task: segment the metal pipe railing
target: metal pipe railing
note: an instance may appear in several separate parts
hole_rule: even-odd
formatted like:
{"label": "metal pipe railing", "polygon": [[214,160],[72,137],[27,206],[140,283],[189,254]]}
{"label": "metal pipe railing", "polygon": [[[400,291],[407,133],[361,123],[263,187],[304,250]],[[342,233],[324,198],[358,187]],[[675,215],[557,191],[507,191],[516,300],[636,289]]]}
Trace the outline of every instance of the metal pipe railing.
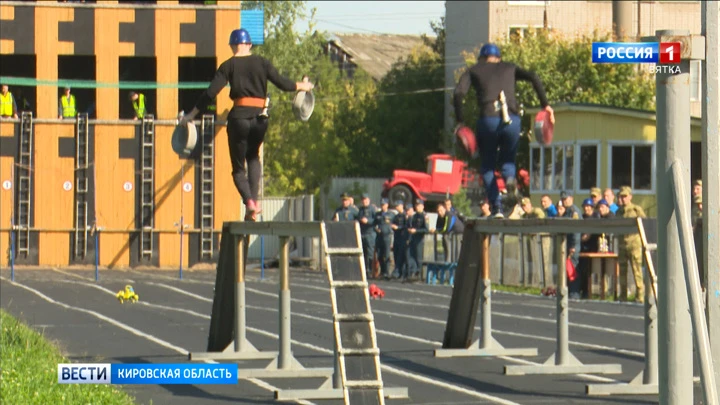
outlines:
{"label": "metal pipe railing", "polygon": [[671,167],[672,173],[671,180],[674,197],[675,216],[677,224],[684,271],[685,271],[685,282],[688,293],[693,329],[693,334],[698,351],[701,382],[705,405],[720,405],[717,388],[715,384],[714,373],[708,330],[702,302],[702,296],[697,259],[694,246],[693,234],[686,200],[689,195],[684,184],[682,164],[680,160],[675,159]]}

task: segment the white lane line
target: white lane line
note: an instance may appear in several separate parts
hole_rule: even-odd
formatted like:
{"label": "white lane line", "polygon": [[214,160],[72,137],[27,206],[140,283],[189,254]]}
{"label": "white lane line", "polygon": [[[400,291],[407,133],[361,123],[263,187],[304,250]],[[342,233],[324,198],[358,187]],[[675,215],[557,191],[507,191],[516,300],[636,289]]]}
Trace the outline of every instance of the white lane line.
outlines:
{"label": "white lane line", "polygon": [[[498,293],[497,295],[507,294],[518,295],[530,298],[534,298],[536,302],[531,303],[517,302],[503,302],[501,298],[493,300],[493,305],[516,306],[524,306],[534,308],[545,308],[555,310],[557,305],[541,305],[537,296],[526,294],[511,293],[493,290],[493,294]],[[596,311],[572,307],[570,311],[580,313],[585,313],[599,316],[616,317],[640,320],[644,320],[644,316],[630,315],[619,312],[608,312]],[[424,291],[420,289],[412,289],[394,286],[384,285],[380,287],[388,291],[397,291],[414,293],[441,298],[448,300],[448,306],[451,295],[447,294],[443,294]],[[319,290],[329,291],[329,287],[315,285],[311,285],[294,282],[291,279],[291,286],[298,286],[304,288]],[[433,304],[424,304],[422,305],[433,306]],[[446,304],[443,308],[448,309]],[[400,303],[408,304],[406,301]],[[415,305],[414,303],[408,305]]]}
{"label": "white lane line", "polygon": [[[575,327],[602,332],[625,335],[636,337],[644,337],[644,333],[640,332],[628,331],[574,322],[570,322],[570,325]],[[644,320],[643,316],[624,315],[621,313],[607,313],[576,308],[572,308],[570,312],[577,313],[584,313],[603,316],[623,317],[631,319]],[[555,324],[556,320],[545,319],[529,316],[519,315],[497,311],[493,311],[492,314],[499,316],[518,319]],[[399,287],[384,288],[386,289],[417,293],[449,299],[448,295]],[[414,302],[407,302],[398,300],[384,299],[386,301],[404,305],[433,307],[447,310],[447,306]],[[298,286],[304,288],[313,289],[330,293],[328,287],[323,287],[292,282],[290,286]],[[524,303],[518,305],[540,308],[555,309],[555,306],[536,305]],[[515,305],[517,304],[504,303],[497,300],[492,303],[495,305]],[[215,285],[214,283],[198,281],[197,284]],[[173,279],[166,276],[152,275],[155,277],[161,277],[165,279]]]}
{"label": "white lane line", "polygon": [[[644,352],[635,351],[631,350],[580,342],[569,341],[569,344],[580,347],[608,351],[637,357],[644,358]],[[444,325],[445,321],[428,318],[391,312],[376,309],[372,309],[373,313],[378,314],[403,318],[431,323],[441,324]],[[493,329],[494,333],[516,337],[520,337],[532,340],[537,340],[555,342],[556,338],[547,337],[536,335],[530,335],[514,332]],[[176,292],[211,302],[213,300],[173,287],[158,283],[149,282],[148,284],[172,290]],[[291,301],[324,307],[331,307],[330,304],[296,298],[291,298]],[[248,287],[246,287],[246,291],[275,298],[277,294],[267,292]],[[473,330],[480,330],[480,326],[476,326]]]}
{"label": "white lane line", "polygon": [[[429,340],[427,339],[388,331],[380,329],[376,329],[376,333],[394,338],[426,344],[436,347],[442,347],[442,342]],[[161,284],[154,284],[154,285],[189,296],[202,301],[211,302],[208,298],[179,289],[174,287]],[[590,380],[601,382],[619,383],[621,381],[610,378],[586,374],[577,374],[581,377]],[[324,323],[332,323],[332,320],[317,317],[310,315],[291,311],[291,315]],[[529,365],[540,365],[543,363],[538,363],[522,359],[518,359],[505,356],[498,356],[498,358],[515,363]],[[277,308],[248,305],[247,308],[251,309],[278,312]],[[209,319],[208,315],[196,314]]]}
{"label": "white lane line", "polygon": [[[382,370],[400,376],[427,384],[432,385],[502,405],[521,405],[521,404],[501,398],[478,392],[460,386],[429,378],[425,376],[396,368],[388,365],[381,365]],[[194,311],[143,302],[140,301],[136,304],[143,304],[149,307],[153,307],[166,310],[174,310],[207,319],[211,317]],[[307,343],[291,339],[292,343],[298,346],[307,348],[322,353],[333,355],[333,351]],[[279,335],[260,329],[246,327],[249,331],[279,340]],[[95,284],[80,282],[75,283],[98,289],[111,295],[116,295],[112,291]],[[78,308],[54,301],[59,305],[83,311],[84,312],[93,313],[95,312]],[[19,286],[35,292],[36,290],[18,284]],[[38,290],[37,294],[41,295],[48,300],[53,300],[43,295]],[[183,354],[187,354],[187,350],[181,349]],[[260,307],[252,307],[256,309],[260,309]],[[135,329],[130,327],[125,327],[128,329]],[[299,401],[299,403],[304,403],[304,401]],[[274,309],[275,313],[279,310]]]}
{"label": "white lane line", "polygon": [[[516,306],[525,306],[533,308],[539,308],[556,309],[556,305],[544,305],[539,297],[530,294],[506,292],[506,291],[493,290],[493,294],[500,296],[505,295],[511,295],[532,298],[536,302],[530,303],[521,302],[517,303],[503,302],[496,298],[493,304],[497,305]],[[414,289],[391,285],[383,284],[382,288],[389,291],[394,291],[407,292],[446,299],[450,300],[450,294],[438,293],[424,290],[421,288]],[[640,320],[644,320],[644,316],[632,315],[626,314],[622,312],[606,312],[572,307],[572,311],[578,313],[585,313],[599,316],[614,317]],[[170,281],[176,281],[185,282],[193,284],[214,285],[214,282],[198,280],[186,279],[180,280],[176,277],[171,277],[162,275],[141,273],[130,269],[130,272],[145,276],[149,278],[164,279]],[[327,285],[323,287],[298,283],[295,280],[302,280],[308,282],[316,282],[319,280],[301,276],[291,276],[291,286],[296,285],[301,287],[328,290]],[[277,278],[273,276],[262,279],[258,276],[246,277],[246,281],[267,284],[277,283]],[[601,302],[605,304],[611,305],[638,306],[634,303],[614,302]],[[423,286],[421,283],[417,286]]]}
{"label": "white lane line", "polygon": [[[592,349],[608,351],[640,358],[644,358],[644,352],[618,348],[581,342],[569,341],[569,344],[574,346]],[[492,329],[494,333],[516,337],[520,337],[532,340],[537,340],[555,342],[557,338],[534,335],[529,335],[521,333],[507,331],[496,329]],[[445,321],[431,319],[424,317],[420,317],[373,309],[373,313],[422,321],[445,325]],[[190,296],[192,293],[170,286],[163,284],[151,282],[146,282],[147,284],[174,290]],[[326,307],[330,307],[330,303],[323,303],[295,298],[290,299],[296,302]],[[247,291],[267,296],[277,297],[277,294],[267,292],[248,287],[245,287]],[[206,284],[214,285],[214,283],[206,282],[198,282],[198,284]],[[173,279],[169,277],[153,275],[153,277],[159,277]],[[474,330],[480,330],[480,326],[476,326]],[[571,323],[572,327],[577,324]],[[326,288],[324,291],[330,292]],[[438,295],[440,294],[428,293]]]}
{"label": "white lane line", "polygon": [[[615,328],[604,327],[574,322],[570,322],[571,326],[585,329],[614,334],[625,335],[639,337],[644,337],[644,333],[614,329]],[[502,312],[496,310],[492,310],[492,315],[495,316],[532,321],[536,322],[556,324],[556,319],[548,319]],[[383,298],[381,301],[396,304],[417,307],[425,307],[448,310],[448,305],[444,305],[432,304],[415,301],[406,301]],[[315,286],[305,285],[295,283],[294,286],[299,286],[305,288],[327,292],[329,293],[329,289]],[[570,312],[575,312],[574,307]],[[497,305],[497,302],[492,303]]]}
{"label": "white lane line", "polygon": [[[37,290],[19,283],[10,281],[1,276],[0,279],[3,280],[35,294],[46,301],[64,308],[88,314],[122,329],[127,331],[136,336],[144,338],[161,346],[179,353],[186,356],[189,351],[185,349],[158,338],[154,336],[131,327],[121,322],[94,311],[70,305],[53,299]],[[258,379],[246,379],[259,387],[271,392],[279,391],[279,388]],[[293,402],[303,405],[318,405],[312,402],[303,400],[296,400]],[[112,291],[106,289],[110,294],[115,295]],[[205,363],[218,363],[210,360]],[[89,285],[95,286],[93,283]],[[96,286],[102,289],[102,287]]]}
{"label": "white lane line", "polygon": [[[607,346],[597,345],[579,342],[569,341],[569,344],[581,347],[604,350],[644,358],[644,352],[621,349]],[[432,323],[445,325],[446,321],[432,319],[425,317],[402,314],[380,310],[372,309],[372,313],[386,315],[392,317],[397,317]],[[497,329],[493,329],[493,333],[504,334],[512,336],[521,337],[532,340],[539,340],[556,342],[556,337],[546,337],[535,335],[529,335],[515,332],[503,331]],[[294,298],[290,301],[326,307],[330,307],[330,304]],[[277,298],[277,294],[275,294],[252,288],[246,287],[246,291],[255,293],[261,295],[273,297]],[[473,330],[480,330],[480,326],[475,326]]]}

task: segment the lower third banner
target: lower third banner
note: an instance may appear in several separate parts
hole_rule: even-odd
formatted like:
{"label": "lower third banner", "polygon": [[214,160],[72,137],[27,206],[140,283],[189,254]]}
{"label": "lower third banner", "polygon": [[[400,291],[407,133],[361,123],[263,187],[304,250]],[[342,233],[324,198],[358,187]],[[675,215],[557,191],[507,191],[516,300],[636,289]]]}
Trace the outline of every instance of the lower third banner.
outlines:
{"label": "lower third banner", "polygon": [[74,364],[58,364],[58,383],[65,384],[123,384],[127,385],[148,384],[184,384],[195,385],[218,384],[238,384],[238,364],[102,364]]}

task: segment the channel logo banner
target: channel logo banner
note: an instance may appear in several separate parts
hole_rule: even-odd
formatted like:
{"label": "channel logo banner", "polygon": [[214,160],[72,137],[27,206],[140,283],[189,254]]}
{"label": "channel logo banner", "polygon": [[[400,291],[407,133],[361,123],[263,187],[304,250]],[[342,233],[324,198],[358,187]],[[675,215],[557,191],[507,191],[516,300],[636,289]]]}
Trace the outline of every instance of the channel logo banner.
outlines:
{"label": "channel logo banner", "polygon": [[214,385],[238,383],[238,364],[74,364],[58,364],[58,384],[117,384],[130,385],[163,384]]}
{"label": "channel logo banner", "polygon": [[58,384],[111,384],[111,364],[91,364],[73,363],[71,364],[58,364]]}
{"label": "channel logo banner", "polygon": [[615,64],[628,63],[679,64],[682,44],[678,42],[671,42],[653,43],[649,42],[635,43],[607,42],[603,43],[593,43],[592,48],[592,63],[610,63]]}

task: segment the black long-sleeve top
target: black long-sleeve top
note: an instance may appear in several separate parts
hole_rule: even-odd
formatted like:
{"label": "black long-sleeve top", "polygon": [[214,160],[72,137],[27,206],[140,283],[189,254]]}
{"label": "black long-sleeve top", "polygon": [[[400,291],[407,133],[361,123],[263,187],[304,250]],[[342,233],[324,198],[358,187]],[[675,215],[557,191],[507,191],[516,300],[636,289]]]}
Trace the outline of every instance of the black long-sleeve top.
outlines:
{"label": "black long-sleeve top", "polygon": [[463,122],[462,101],[472,85],[476,93],[481,116],[498,116],[499,113],[495,110],[494,102],[498,100],[500,91],[504,91],[509,112],[517,115],[519,110],[517,101],[515,97],[515,84],[518,79],[531,82],[544,109],[548,104],[544,88],[536,73],[522,69],[514,64],[505,62],[491,63],[480,61],[465,72],[461,77],[454,91],[454,106],[457,123]]}
{"label": "black long-sleeve top", "polygon": [[[281,75],[269,60],[257,55],[249,55],[241,57],[232,57],[221,64],[207,90],[202,94],[195,107],[200,110],[210,103],[225,86],[230,83],[230,98],[234,100],[243,97],[249,97],[266,98],[267,92],[267,80],[271,82],[281,90],[290,92],[297,90],[295,82]],[[251,118],[260,114],[263,108],[251,107],[242,107],[234,106],[230,112],[227,118]]]}

